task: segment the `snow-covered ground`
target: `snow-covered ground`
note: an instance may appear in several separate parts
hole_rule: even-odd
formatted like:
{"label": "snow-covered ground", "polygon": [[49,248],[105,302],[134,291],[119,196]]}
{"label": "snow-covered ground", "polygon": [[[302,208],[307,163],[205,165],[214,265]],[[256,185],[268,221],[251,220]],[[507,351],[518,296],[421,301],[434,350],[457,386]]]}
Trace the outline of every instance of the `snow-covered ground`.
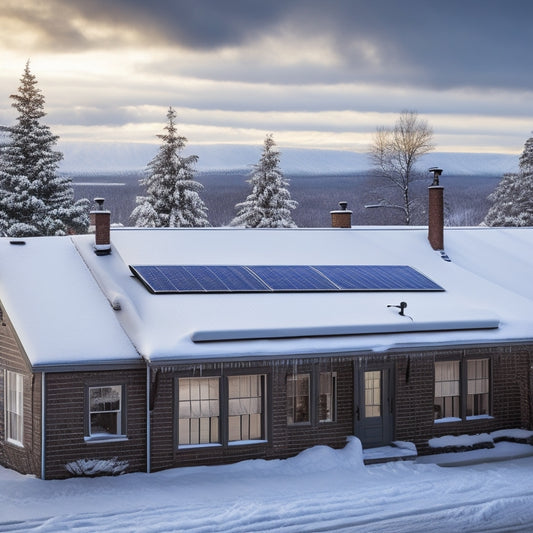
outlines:
{"label": "snow-covered ground", "polygon": [[490,462],[490,453],[509,460],[467,465],[453,468],[409,461],[363,466],[360,442],[352,437],[345,448],[337,451],[321,446],[310,449],[291,459],[270,461],[256,460],[224,466],[175,469],[151,474],[128,474],[116,477],[43,481],[0,468],[0,531],[49,532],[71,531],[79,533],[92,532],[287,532],[332,531],[355,532],[444,532],[533,531],[533,457],[515,458],[520,454],[533,450],[530,446],[513,443],[498,443],[494,449],[445,455],[473,461],[482,457]]}

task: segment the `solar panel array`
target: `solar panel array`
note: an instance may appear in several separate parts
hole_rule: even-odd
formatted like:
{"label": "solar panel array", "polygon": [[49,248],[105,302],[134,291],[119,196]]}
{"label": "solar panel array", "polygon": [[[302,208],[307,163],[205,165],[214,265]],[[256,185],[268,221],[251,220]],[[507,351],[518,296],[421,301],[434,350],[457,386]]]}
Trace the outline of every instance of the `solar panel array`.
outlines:
{"label": "solar panel array", "polygon": [[151,293],[244,293],[267,292],[328,292],[361,291],[440,291],[445,290],[427,277],[410,266],[400,265],[328,265],[320,266],[298,265],[260,265],[252,266],[230,265],[136,265],[129,268]]}

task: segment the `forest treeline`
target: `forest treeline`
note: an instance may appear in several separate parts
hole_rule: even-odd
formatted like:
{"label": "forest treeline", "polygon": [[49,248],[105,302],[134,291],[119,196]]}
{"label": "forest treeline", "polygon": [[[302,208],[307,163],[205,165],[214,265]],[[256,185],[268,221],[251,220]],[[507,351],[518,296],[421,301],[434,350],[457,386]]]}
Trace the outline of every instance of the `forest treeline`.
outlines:
{"label": "forest treeline", "polygon": [[[300,227],[329,227],[331,223],[330,211],[337,209],[340,201],[348,201],[348,209],[353,211],[352,221],[354,225],[377,225],[402,224],[402,214],[393,209],[365,209],[365,205],[375,202],[376,192],[376,179],[372,176],[358,174],[350,175],[330,176],[288,175],[292,197],[299,204],[292,214],[295,224]],[[452,226],[474,226],[482,223],[491,205],[488,197],[500,181],[500,176],[443,176],[440,183],[445,187],[446,224]],[[142,173],[86,175],[73,176],[75,198],[87,198],[104,197],[106,207],[111,211],[112,223],[130,225],[130,215],[135,206],[136,198],[144,192],[139,183]],[[249,190],[249,172],[237,171],[197,173],[197,180],[204,185],[202,196],[208,209],[209,220],[213,226],[227,226],[236,215],[235,205],[243,199]],[[427,199],[427,188],[431,182],[429,178],[415,182],[414,187],[423,206]],[[416,223],[427,224],[427,213],[423,208],[422,218]],[[382,188],[387,192],[386,185],[382,183]]]}
{"label": "forest treeline", "polygon": [[[188,227],[231,226],[259,228],[324,227],[330,226],[330,211],[338,208],[339,201],[346,202],[353,213],[352,225],[427,224],[427,186],[437,184],[443,169],[432,168],[436,180],[431,183],[427,173],[415,165],[421,157],[434,149],[432,128],[416,111],[403,110],[393,127],[377,127],[369,152],[373,166],[368,176],[313,177],[288,177],[281,170],[279,152],[271,132],[266,135],[262,155],[247,175],[227,173],[221,175],[201,174],[196,171],[197,155],[183,155],[187,139],[178,132],[176,111],[170,105],[163,133],[157,135],[161,142],[158,152],[147,165],[146,173],[118,185],[82,185],[57,171],[64,154],[54,149],[59,139],[41,119],[45,117],[44,98],[27,61],[17,93],[10,95],[18,115],[15,125],[0,127],[5,140],[0,143],[0,234],[10,236],[61,235],[86,232],[89,222],[90,198],[107,197],[106,207],[113,211],[114,223],[143,227]],[[469,180],[443,176],[441,185],[450,182],[445,202],[445,224],[456,226],[480,225],[524,226],[533,224],[533,137],[526,141],[519,163],[519,172],[491,179],[473,178]]]}

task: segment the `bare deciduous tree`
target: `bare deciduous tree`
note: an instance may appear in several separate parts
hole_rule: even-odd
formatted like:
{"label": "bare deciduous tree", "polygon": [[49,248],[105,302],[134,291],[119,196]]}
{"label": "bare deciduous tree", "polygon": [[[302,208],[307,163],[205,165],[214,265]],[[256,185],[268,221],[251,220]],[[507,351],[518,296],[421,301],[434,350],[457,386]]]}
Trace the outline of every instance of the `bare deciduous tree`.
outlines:
{"label": "bare deciduous tree", "polygon": [[425,120],[421,119],[416,111],[403,111],[393,128],[379,127],[376,132],[370,150],[370,157],[375,167],[376,175],[387,180],[391,185],[401,193],[402,201],[395,204],[383,199],[377,206],[387,208],[394,208],[403,211],[405,224],[409,225],[412,221],[414,203],[410,193],[410,184],[420,176],[414,167],[420,157],[434,149],[432,129]]}

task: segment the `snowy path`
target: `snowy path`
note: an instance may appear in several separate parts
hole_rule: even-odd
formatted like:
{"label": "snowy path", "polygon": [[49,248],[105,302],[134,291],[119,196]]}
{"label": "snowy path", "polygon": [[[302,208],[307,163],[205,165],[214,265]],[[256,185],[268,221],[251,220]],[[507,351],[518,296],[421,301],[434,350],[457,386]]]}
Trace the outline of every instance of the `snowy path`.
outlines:
{"label": "snowy path", "polygon": [[399,533],[434,532],[492,532],[533,531],[533,458],[452,468],[406,462],[362,467],[345,450],[337,451],[319,447],[288,461],[251,461],[229,466],[179,469],[152,474],[132,474],[115,478],[77,479],[44,482],[0,469],[0,531],[52,533],[63,531],[85,533],[98,531],[152,533],[171,532],[271,532],[298,533],[327,531]]}

